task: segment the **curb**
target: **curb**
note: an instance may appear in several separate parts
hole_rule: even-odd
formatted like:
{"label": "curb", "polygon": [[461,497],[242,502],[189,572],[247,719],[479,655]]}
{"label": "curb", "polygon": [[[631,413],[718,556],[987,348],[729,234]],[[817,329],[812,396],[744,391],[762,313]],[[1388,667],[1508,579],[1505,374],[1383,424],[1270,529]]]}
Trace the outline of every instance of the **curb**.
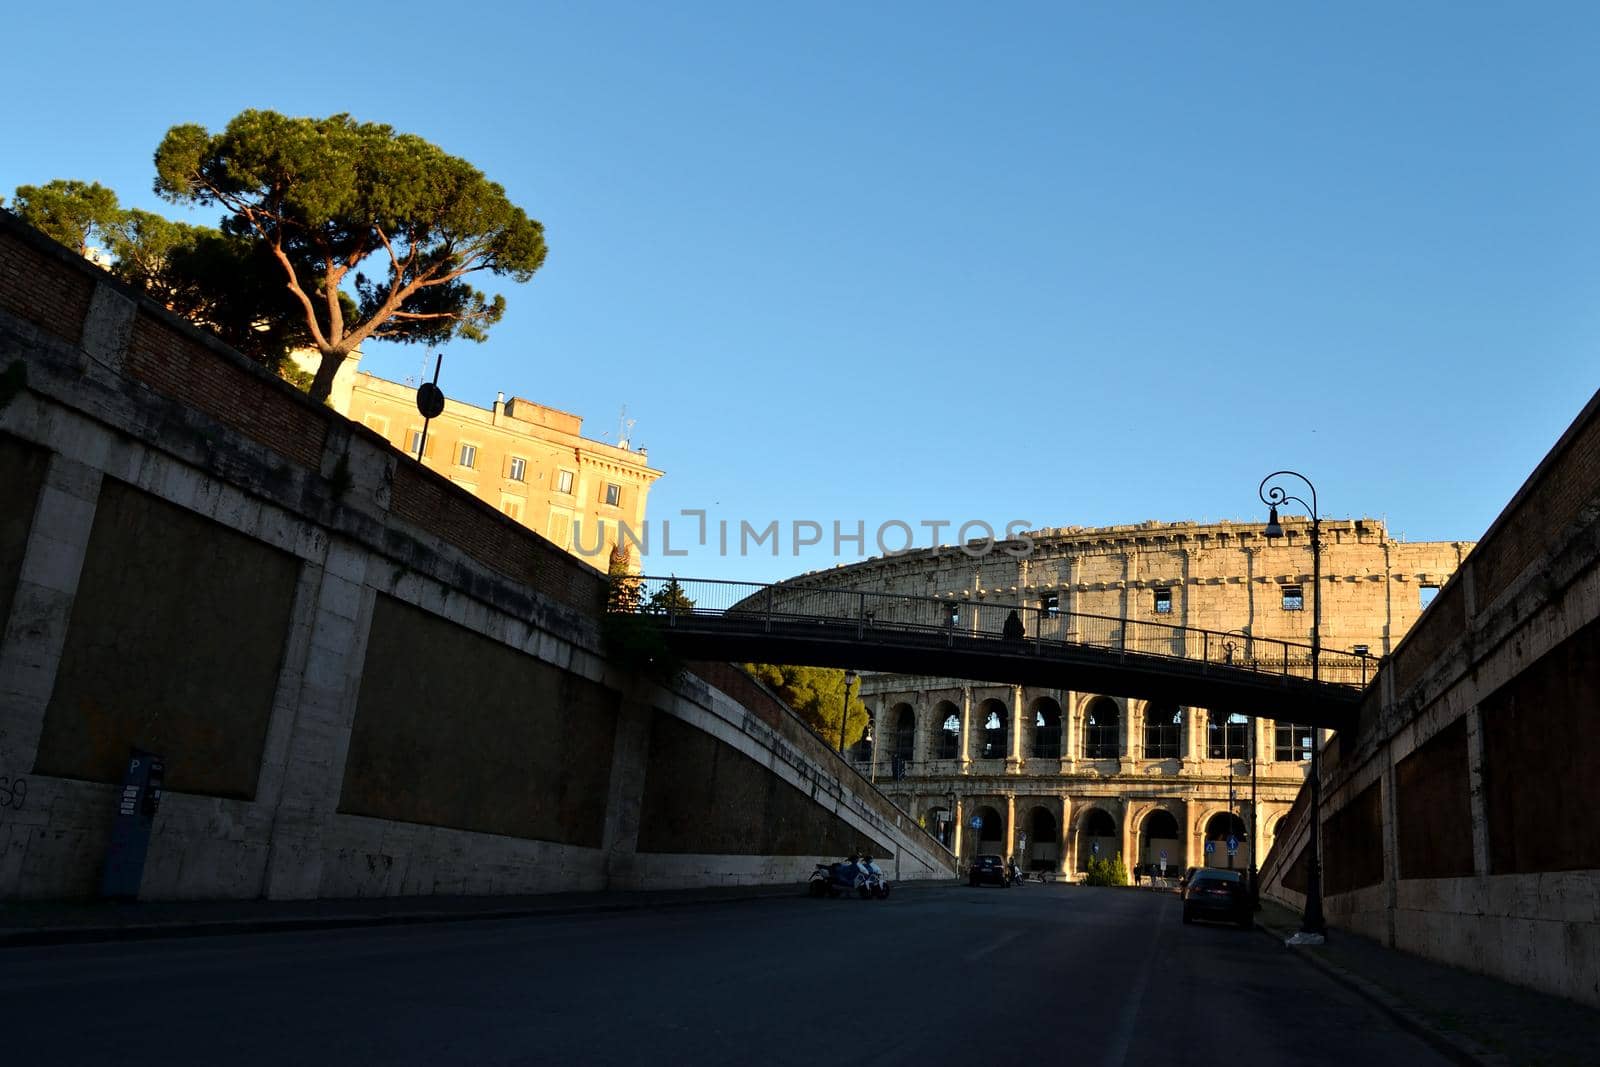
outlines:
{"label": "curb", "polygon": [[[330,916],[299,916],[159,922],[113,926],[74,926],[0,930],[0,949],[233,935],[487,921],[670,909],[725,903],[738,903],[806,896],[804,883],[776,888],[751,886],[748,893],[663,900],[624,900],[481,910],[400,912],[389,914],[353,914]],[[946,887],[944,882],[896,884],[893,889],[902,892]]]}
{"label": "curb", "polygon": [[1513,1061],[1465,1036],[1438,1029],[1426,1016],[1380,986],[1317,955],[1313,949],[1304,948],[1297,951],[1284,944],[1285,935],[1258,922],[1255,928],[1283,948],[1293,952],[1306,963],[1362,997],[1403,1028],[1423,1040],[1435,1050],[1453,1061],[1466,1067],[1514,1067]]}

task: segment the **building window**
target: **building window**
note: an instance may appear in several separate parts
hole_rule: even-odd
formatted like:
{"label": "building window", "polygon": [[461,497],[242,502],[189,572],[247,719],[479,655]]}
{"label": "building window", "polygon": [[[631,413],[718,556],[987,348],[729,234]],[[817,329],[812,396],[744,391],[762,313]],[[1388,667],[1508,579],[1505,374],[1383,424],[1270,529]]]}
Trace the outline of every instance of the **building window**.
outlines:
{"label": "building window", "polygon": [[571,512],[552,510],[550,514],[547,530],[547,535],[550,541],[563,549],[568,549],[570,545],[570,538],[572,518]]}
{"label": "building window", "polygon": [[1313,728],[1306,725],[1279,722],[1275,724],[1274,737],[1274,759],[1279,762],[1309,761],[1311,759],[1313,739]]}
{"label": "building window", "polygon": [[1060,610],[1059,594],[1055,593],[1045,593],[1041,599],[1041,608],[1045,617],[1055,617],[1059,616]]}
{"label": "building window", "polygon": [[520,457],[513,457],[510,462],[509,478],[514,481],[521,482],[526,482],[526,460]]}
{"label": "building window", "polygon": [[463,467],[472,468],[476,466],[476,446],[463,443],[460,447],[458,459],[458,464]]}
{"label": "building window", "polygon": [[609,506],[620,506],[621,489],[620,486],[614,483],[607,483],[604,492],[604,503]]}
{"label": "building window", "polygon": [[1034,741],[1032,754],[1034,758],[1057,759],[1061,757],[1061,716],[1059,707],[1053,700],[1041,699],[1036,703]]}
{"label": "building window", "polygon": [[1433,601],[1436,597],[1440,589],[1439,585],[1431,584],[1422,584],[1419,588],[1419,609],[1426,609]]}
{"label": "building window", "polygon": [[1166,759],[1178,757],[1182,728],[1182,709],[1158,703],[1151,703],[1146,706],[1144,756],[1148,759]]}
{"label": "building window", "polygon": [[1085,713],[1084,742],[1084,757],[1088,759],[1114,759],[1120,757],[1120,709],[1114,700],[1100,696],[1090,703]]}
{"label": "building window", "polygon": [[517,498],[509,497],[503,497],[501,507],[504,514],[520,522],[523,515],[523,501]]}
{"label": "building window", "polygon": [[1170,588],[1159,588],[1154,591],[1154,613],[1159,614],[1172,614],[1172,596]]}
{"label": "building window", "polygon": [[1300,585],[1282,586],[1282,608],[1286,611],[1300,611],[1304,609],[1304,598],[1303,589]]}
{"label": "building window", "polygon": [[960,718],[958,713],[947,705],[948,712],[943,721],[940,734],[938,753],[938,759],[957,759],[960,754]]}
{"label": "building window", "polygon": [[1215,759],[1237,760],[1246,758],[1247,754],[1249,719],[1236,713],[1223,717],[1213,714],[1208,714],[1207,737],[1208,758]]}
{"label": "building window", "polygon": [[387,437],[389,422],[388,418],[375,414],[368,414],[363,417],[363,425],[382,436]]}
{"label": "building window", "polygon": [[408,443],[408,454],[414,457],[418,456],[423,444],[423,431],[419,429],[414,429],[409,432]]}
{"label": "building window", "polygon": [[564,470],[559,470],[557,477],[556,491],[563,494],[572,494],[574,491],[574,475],[572,471]]}

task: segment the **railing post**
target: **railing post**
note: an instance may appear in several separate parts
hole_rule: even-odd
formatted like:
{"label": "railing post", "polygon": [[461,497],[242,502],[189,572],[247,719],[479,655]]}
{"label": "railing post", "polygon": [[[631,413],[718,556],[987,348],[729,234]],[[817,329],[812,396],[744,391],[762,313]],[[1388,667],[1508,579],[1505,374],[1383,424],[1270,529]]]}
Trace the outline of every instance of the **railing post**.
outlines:
{"label": "railing post", "polygon": [[764,632],[771,632],[772,625],[773,605],[773,586],[769,584],[766,590],[766,604],[764,622]]}
{"label": "railing post", "polygon": [[857,594],[858,598],[857,635],[859,639],[864,638],[865,622],[865,597],[866,593],[863,591]]}

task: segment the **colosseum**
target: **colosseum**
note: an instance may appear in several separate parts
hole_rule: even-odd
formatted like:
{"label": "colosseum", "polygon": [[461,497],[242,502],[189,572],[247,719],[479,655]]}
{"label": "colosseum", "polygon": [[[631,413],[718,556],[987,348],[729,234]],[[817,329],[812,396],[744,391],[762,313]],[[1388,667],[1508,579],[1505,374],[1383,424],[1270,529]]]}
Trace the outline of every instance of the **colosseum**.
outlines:
{"label": "colosseum", "polygon": [[[1026,870],[1066,879],[1081,877],[1091,858],[1121,856],[1130,868],[1179,873],[1186,865],[1246,866],[1264,856],[1304,780],[1311,747],[1321,732],[1295,724],[1292,707],[1278,720],[1253,720],[1111,695],[878,672],[860,682],[873,726],[849,751],[862,771],[957,853],[964,865],[980,852],[1013,855]],[[1034,620],[1083,613],[1129,622],[1162,622],[1209,631],[1230,657],[1263,638],[1309,643],[1313,610],[1309,521],[1284,518],[1285,537],[1267,539],[1263,523],[1146,523],[1117,527],[1048,529],[1027,534],[1025,555],[1014,542],[983,554],[952,547],[916,551],[815,572],[779,584],[779,590],[849,589],[946,600],[952,605],[1029,608]],[[1322,660],[1336,665],[1342,652],[1383,656],[1397,643],[1473,546],[1468,542],[1402,542],[1391,537],[1381,520],[1324,520],[1322,524]]]}

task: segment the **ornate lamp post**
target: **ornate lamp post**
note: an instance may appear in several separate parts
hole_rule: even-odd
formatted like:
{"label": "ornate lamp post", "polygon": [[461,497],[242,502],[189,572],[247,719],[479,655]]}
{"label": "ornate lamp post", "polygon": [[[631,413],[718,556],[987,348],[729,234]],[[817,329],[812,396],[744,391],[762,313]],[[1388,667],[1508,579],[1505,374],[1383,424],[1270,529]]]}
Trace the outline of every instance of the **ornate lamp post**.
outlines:
{"label": "ornate lamp post", "polygon": [[[1278,518],[1278,506],[1293,501],[1309,510],[1311,519],[1311,544],[1313,567],[1311,651],[1312,682],[1319,682],[1320,640],[1320,521],[1315,487],[1309,479],[1296,471],[1280,470],[1263,478],[1259,491],[1260,500],[1269,505],[1269,516],[1264,535],[1270,539],[1284,537],[1284,532]],[[1320,746],[1314,733],[1309,772],[1310,795],[1306,902],[1300,934],[1325,937],[1326,925],[1323,911],[1320,860]],[[1289,494],[1280,485],[1269,485],[1275,478],[1292,477],[1305,484],[1310,493],[1310,502]]]}
{"label": "ornate lamp post", "polygon": [[846,670],[844,677],[844,686],[841,715],[841,723],[838,748],[842,758],[845,756],[846,738],[846,728],[851,688],[857,680],[857,674],[852,670]]}

